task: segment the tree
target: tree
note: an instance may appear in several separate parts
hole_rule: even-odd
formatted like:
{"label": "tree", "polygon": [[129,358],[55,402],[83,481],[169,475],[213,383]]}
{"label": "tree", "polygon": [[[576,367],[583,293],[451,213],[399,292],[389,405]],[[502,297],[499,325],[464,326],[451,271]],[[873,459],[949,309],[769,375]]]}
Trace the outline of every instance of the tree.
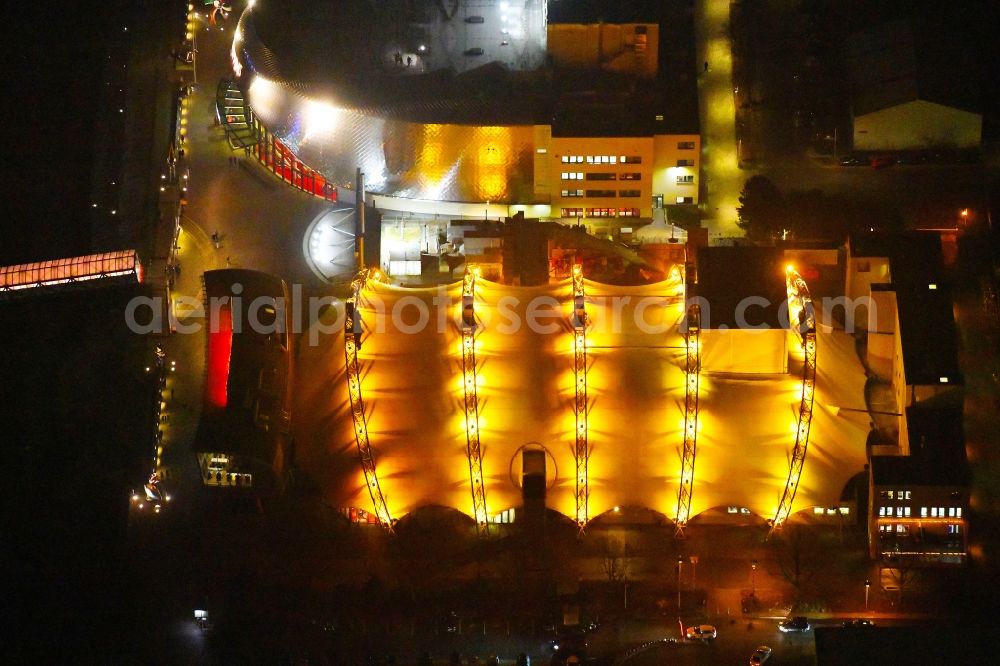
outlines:
{"label": "tree", "polygon": [[788,226],[786,206],[782,194],[770,180],[763,176],[755,175],[747,180],[739,197],[738,218],[738,225],[745,233],[748,238],[755,240],[772,240],[781,237],[783,232]]}
{"label": "tree", "polygon": [[785,524],[782,529],[770,542],[774,555],[774,559],[782,576],[794,589],[796,606],[802,599],[803,588],[825,564],[826,556],[823,545],[819,543],[815,533],[809,528],[799,524]]}
{"label": "tree", "polygon": [[609,582],[616,582],[624,580],[628,574],[628,564],[626,558],[626,553],[627,547],[624,542],[610,537],[604,540],[602,565],[604,571],[608,578]]}
{"label": "tree", "polygon": [[892,555],[886,558],[887,562],[890,566],[882,571],[887,572],[889,577],[898,589],[898,598],[899,610],[903,609],[904,592],[908,586],[912,584],[917,574],[916,562],[914,558],[897,555]]}

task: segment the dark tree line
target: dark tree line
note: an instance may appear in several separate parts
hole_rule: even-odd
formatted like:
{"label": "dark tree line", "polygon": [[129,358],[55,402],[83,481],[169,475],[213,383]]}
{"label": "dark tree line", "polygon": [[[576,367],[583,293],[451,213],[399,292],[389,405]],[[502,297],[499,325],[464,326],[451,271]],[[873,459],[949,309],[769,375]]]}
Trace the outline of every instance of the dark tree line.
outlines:
{"label": "dark tree line", "polygon": [[767,177],[756,175],[746,180],[739,199],[738,225],[750,240],[769,241],[786,239],[807,240],[842,240],[849,234],[857,231],[902,229],[903,221],[897,210],[887,206],[840,195],[829,195],[818,190],[782,192]]}

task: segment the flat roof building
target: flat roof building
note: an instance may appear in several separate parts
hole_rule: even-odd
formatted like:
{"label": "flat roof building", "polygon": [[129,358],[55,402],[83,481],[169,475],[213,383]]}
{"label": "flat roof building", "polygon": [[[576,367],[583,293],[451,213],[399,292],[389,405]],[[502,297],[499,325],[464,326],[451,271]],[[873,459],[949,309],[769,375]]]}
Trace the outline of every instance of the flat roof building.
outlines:
{"label": "flat roof building", "polygon": [[910,439],[910,454],[906,456],[872,456],[870,466],[869,544],[871,557],[891,568],[902,562],[907,565],[964,564],[967,551],[967,529],[971,475],[965,451],[961,409],[934,409],[915,405],[906,409],[907,429]]}
{"label": "flat roof building", "polygon": [[697,257],[697,285],[688,285],[688,299],[695,290],[701,306],[702,368],[704,372],[727,372],[753,374],[779,374],[788,372],[788,312],[783,249],[770,247],[712,247],[699,249]]}
{"label": "flat roof building", "polygon": [[854,34],[847,41],[846,50],[852,89],[853,145],[856,150],[902,150],[936,148],[979,148],[982,134],[982,117],[979,93],[972,77],[965,74],[975,70],[975,59],[963,36],[935,22],[933,26],[923,21],[897,21],[873,27]]}
{"label": "flat roof building", "polygon": [[268,493],[280,487],[290,451],[287,435],[289,431],[292,377],[292,355],[290,349],[291,321],[287,285],[278,278],[252,270],[226,269],[205,272],[204,277],[206,300],[206,373],[202,409],[193,449],[197,456],[205,486],[248,493]]}

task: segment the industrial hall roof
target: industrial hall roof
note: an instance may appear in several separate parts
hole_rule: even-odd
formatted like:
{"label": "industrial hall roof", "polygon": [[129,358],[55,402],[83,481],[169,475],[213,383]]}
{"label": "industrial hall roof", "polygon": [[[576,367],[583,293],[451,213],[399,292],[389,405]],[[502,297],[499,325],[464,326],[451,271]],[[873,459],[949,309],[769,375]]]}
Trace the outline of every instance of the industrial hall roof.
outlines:
{"label": "industrial hall roof", "polygon": [[975,58],[966,42],[961,36],[936,23],[932,27],[923,21],[905,20],[882,24],[851,35],[846,43],[846,58],[851,80],[853,115],[858,116],[917,100],[921,100],[976,113],[981,113],[979,92],[970,73],[975,71]]}

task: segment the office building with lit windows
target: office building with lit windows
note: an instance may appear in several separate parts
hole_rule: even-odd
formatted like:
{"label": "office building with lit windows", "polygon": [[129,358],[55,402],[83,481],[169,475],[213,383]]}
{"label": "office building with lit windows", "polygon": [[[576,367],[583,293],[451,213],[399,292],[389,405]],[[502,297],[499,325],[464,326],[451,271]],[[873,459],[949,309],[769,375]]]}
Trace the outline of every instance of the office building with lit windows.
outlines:
{"label": "office building with lit windows", "polygon": [[540,0],[459,2],[447,7],[431,2],[378,2],[351,0],[338,3],[258,0],[242,14],[231,51],[233,70],[245,101],[247,122],[257,135],[281,146],[268,152],[340,187],[352,186],[356,167],[365,173],[367,191],[378,196],[380,207],[406,211],[413,201],[503,205],[536,218],[584,221],[593,232],[615,236],[618,228],[650,220],[659,206],[692,206],[698,203],[700,150],[690,17],[675,18],[657,3],[598,3],[598,7]]}
{"label": "office building with lit windows", "polygon": [[864,234],[851,239],[847,247],[846,293],[850,298],[869,297],[858,324],[867,328],[866,343],[867,365],[885,396],[873,413],[876,424],[869,442],[869,555],[887,568],[896,568],[903,562],[916,565],[963,564],[966,553],[969,476],[962,424],[963,380],[958,361],[958,339],[950,290],[944,271],[940,237],[933,233],[912,232],[892,234]]}
{"label": "office building with lit windows", "polygon": [[909,456],[875,456],[871,457],[869,538],[870,556],[888,567],[898,566],[901,561],[921,565],[963,564],[967,553],[967,524],[970,474],[965,452],[961,409],[938,410],[914,406],[906,410],[911,451]]}

